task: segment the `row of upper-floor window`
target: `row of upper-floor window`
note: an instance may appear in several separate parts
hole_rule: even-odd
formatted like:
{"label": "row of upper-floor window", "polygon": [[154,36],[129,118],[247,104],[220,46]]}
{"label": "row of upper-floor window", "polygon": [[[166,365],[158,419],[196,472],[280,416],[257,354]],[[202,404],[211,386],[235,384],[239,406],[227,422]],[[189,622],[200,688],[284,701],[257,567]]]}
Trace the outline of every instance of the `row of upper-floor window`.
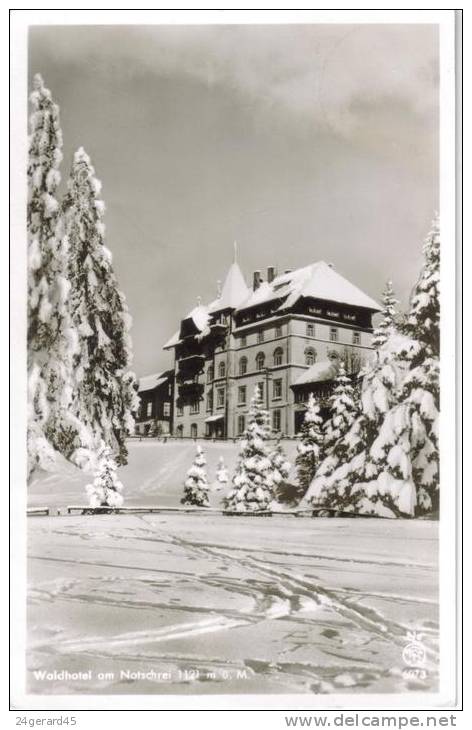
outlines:
{"label": "row of upper-floor window", "polygon": [[[282,399],[283,389],[283,383],[282,379],[274,379],[272,382],[272,400]],[[248,390],[247,386],[239,386],[237,396],[237,405],[243,405],[247,404]],[[225,404],[225,397],[226,391],[225,387],[220,387],[216,389],[216,408],[223,408]],[[214,403],[213,390],[207,392],[206,401],[206,411],[212,411]],[[200,413],[200,400],[195,400],[190,405],[189,411],[191,415]],[[262,400],[264,399],[265,387],[264,381],[261,381],[258,385]],[[184,413],[184,407],[177,405],[177,415],[181,417]]]}
{"label": "row of upper-floor window", "polygon": [[[284,350],[279,347],[274,350],[272,357],[272,366],[278,366],[283,364]],[[266,354],[260,351],[255,357],[256,370],[262,370],[266,365]],[[242,356],[238,362],[238,371],[239,375],[244,375],[248,370],[248,356]],[[312,348],[306,348],[305,353],[305,364],[312,365],[316,360],[316,351]],[[335,343],[339,342],[339,332],[337,327],[330,327],[329,334],[329,341]],[[227,369],[226,362],[222,360],[218,365],[217,372],[217,377],[222,378],[226,376]],[[360,345],[360,332],[352,332],[352,344],[356,345]],[[207,381],[210,382],[215,378],[213,366],[210,366],[207,371]]]}
{"label": "row of upper-floor window", "polygon": [[[275,367],[283,364],[284,352],[282,348],[276,348],[273,353],[272,358],[272,363]],[[248,371],[248,366],[249,362],[248,357],[242,356],[238,362],[238,375],[245,375]],[[260,351],[255,357],[256,370],[262,370],[266,365],[266,354]],[[217,378],[223,378],[226,376],[227,368],[226,363],[223,359],[218,365],[217,370]],[[212,365],[210,365],[207,371],[207,382],[214,380],[214,369]]]}
{"label": "row of upper-floor window", "polygon": [[[282,348],[276,348],[273,353],[271,358],[267,357],[264,352],[259,352],[255,358],[255,367],[256,371],[260,371],[271,365],[276,367],[284,364],[284,352]],[[304,356],[305,364],[309,366],[313,365],[316,361],[317,357],[317,350],[311,347],[307,347],[304,351]],[[247,356],[243,356],[238,360],[237,371],[238,375],[243,376],[249,371],[249,360]],[[217,367],[218,378],[225,378],[227,369],[225,361],[221,361]],[[214,370],[212,365],[207,369],[207,382],[212,382],[214,379]]]}
{"label": "row of upper-floor window", "polygon": [[[264,342],[266,338],[270,339],[271,330],[267,329],[261,329],[256,332],[256,342],[260,343]],[[305,333],[307,337],[316,337],[316,327],[314,323],[306,323]],[[330,341],[338,341],[339,334],[338,331],[338,327],[329,327],[329,337]],[[277,325],[274,330],[274,338],[282,337],[284,333],[283,325]],[[248,335],[240,335],[238,342],[240,347],[245,347],[248,343]],[[354,331],[352,334],[352,344],[360,344],[360,332]]]}

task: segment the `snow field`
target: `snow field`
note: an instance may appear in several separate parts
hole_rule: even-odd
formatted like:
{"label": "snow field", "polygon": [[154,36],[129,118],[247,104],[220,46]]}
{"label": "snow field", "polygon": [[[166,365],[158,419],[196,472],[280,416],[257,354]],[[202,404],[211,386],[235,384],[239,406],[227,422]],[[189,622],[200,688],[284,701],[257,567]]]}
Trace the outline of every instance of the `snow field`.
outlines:
{"label": "snow field", "polygon": [[[129,456],[127,465],[118,468],[117,474],[124,487],[123,494],[126,506],[158,505],[168,507],[180,506],[186,474],[194,459],[197,445],[191,440],[160,442],[154,439],[149,439],[140,441],[133,439],[128,441]],[[91,477],[64,460],[61,459],[55,472],[42,472],[37,474],[28,488],[28,507],[48,506],[54,508],[63,508],[70,504],[87,504],[85,488]],[[223,498],[231,487],[231,477],[235,470],[239,452],[239,444],[230,442],[209,442],[200,442],[205,452],[207,476],[210,487],[209,497],[210,505],[214,507],[220,506]],[[296,441],[286,440],[281,443],[289,460],[293,465],[296,455]],[[217,481],[218,462],[222,456],[229,475],[229,480],[226,484]]]}
{"label": "snow field", "polygon": [[[433,691],[437,689],[438,647],[437,523],[422,521],[338,520],[296,520],[282,516],[260,521],[242,516],[236,520],[203,512],[197,515],[118,515],[29,519],[29,610],[28,687],[31,692],[58,694],[91,693],[121,694],[282,693],[324,694]],[[411,630],[420,633],[425,653],[424,678],[419,680],[405,674],[404,650]],[[54,679],[54,672],[91,672],[90,679]],[[147,674],[152,670],[162,678],[156,679]],[[51,679],[37,673],[49,672]]]}

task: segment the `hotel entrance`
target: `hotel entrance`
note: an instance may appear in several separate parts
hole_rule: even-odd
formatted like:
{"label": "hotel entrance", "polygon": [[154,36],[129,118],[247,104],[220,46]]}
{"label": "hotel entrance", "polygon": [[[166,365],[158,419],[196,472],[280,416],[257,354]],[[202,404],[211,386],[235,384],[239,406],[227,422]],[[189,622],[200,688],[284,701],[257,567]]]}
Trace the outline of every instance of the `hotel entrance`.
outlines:
{"label": "hotel entrance", "polygon": [[221,413],[220,415],[211,416],[205,419],[205,438],[224,438],[224,417]]}

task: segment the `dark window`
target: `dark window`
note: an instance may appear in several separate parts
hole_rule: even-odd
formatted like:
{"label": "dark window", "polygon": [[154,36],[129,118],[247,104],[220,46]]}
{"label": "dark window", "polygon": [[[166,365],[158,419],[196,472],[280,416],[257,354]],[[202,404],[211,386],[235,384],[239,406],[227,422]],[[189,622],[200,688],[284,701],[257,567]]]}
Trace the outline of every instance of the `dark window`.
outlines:
{"label": "dark window", "polygon": [[176,432],[178,437],[182,438],[183,436],[183,425],[181,424],[177,426]]}
{"label": "dark window", "polygon": [[198,433],[198,429],[197,424],[193,423],[190,427],[190,434],[192,438],[197,438]]}
{"label": "dark window", "polygon": [[184,413],[184,409],[182,405],[178,405],[177,408],[177,416],[183,416]]}
{"label": "dark window", "polygon": [[242,405],[246,404],[246,386],[240,386],[238,389],[238,405]]}
{"label": "dark window", "polygon": [[245,347],[247,344],[247,337],[246,335],[242,335],[240,339],[240,345],[241,347]]}
{"label": "dark window", "polygon": [[329,340],[332,342],[337,342],[338,340],[338,329],[335,327],[330,327],[329,334]]}
{"label": "dark window", "polygon": [[192,402],[190,409],[190,413],[192,414],[196,414],[200,412],[200,401],[197,400],[197,401]]}
{"label": "dark window", "polygon": [[238,415],[238,435],[242,435],[244,433],[245,427],[245,417],[244,415],[240,415],[239,417]]}
{"label": "dark window", "polygon": [[273,359],[274,357],[274,366],[278,366],[282,364],[283,356],[283,351],[281,348],[277,348],[274,352]]}
{"label": "dark window", "polygon": [[226,365],[224,361],[221,361],[218,367],[218,374],[220,378],[221,378],[225,377],[226,373]]}
{"label": "dark window", "polygon": [[223,388],[218,388],[217,391],[217,407],[219,408],[224,406],[225,398],[225,389]]}
{"label": "dark window", "polygon": [[316,351],[311,348],[309,348],[305,350],[305,364],[309,366],[311,366],[315,363],[316,359]]}
{"label": "dark window", "polygon": [[246,357],[242,357],[239,361],[239,375],[243,375],[246,374],[247,370],[247,359]]}
{"label": "dark window", "polygon": [[309,337],[314,337],[315,333],[315,328],[314,324],[307,324],[306,327],[306,335]]}
{"label": "dark window", "polygon": [[264,353],[260,352],[256,357],[256,367],[259,371],[263,369],[264,367],[265,361],[265,357]]}
{"label": "dark window", "polygon": [[260,394],[261,399],[264,399],[264,382],[262,381],[258,383],[258,386]]}
{"label": "dark window", "polygon": [[206,409],[207,411],[211,411],[213,408],[213,393],[210,389],[207,394],[207,400]]}
{"label": "dark window", "polygon": [[359,332],[353,332],[353,339],[352,337],[353,344],[358,345],[360,344],[361,340],[361,336]]}
{"label": "dark window", "polygon": [[273,431],[280,431],[281,427],[281,412],[279,409],[275,409],[272,413],[272,425]]}
{"label": "dark window", "polygon": [[213,366],[209,366],[208,370],[207,371],[207,382],[211,382],[214,378],[214,370]]}
{"label": "dark window", "polygon": [[276,399],[280,399],[282,396],[282,379],[278,379],[273,381],[273,398]]}
{"label": "dark window", "polygon": [[282,335],[282,327],[281,325],[277,325],[275,329],[275,337],[281,337]]}
{"label": "dark window", "polygon": [[259,330],[257,334],[257,342],[260,343],[264,342],[264,330]]}

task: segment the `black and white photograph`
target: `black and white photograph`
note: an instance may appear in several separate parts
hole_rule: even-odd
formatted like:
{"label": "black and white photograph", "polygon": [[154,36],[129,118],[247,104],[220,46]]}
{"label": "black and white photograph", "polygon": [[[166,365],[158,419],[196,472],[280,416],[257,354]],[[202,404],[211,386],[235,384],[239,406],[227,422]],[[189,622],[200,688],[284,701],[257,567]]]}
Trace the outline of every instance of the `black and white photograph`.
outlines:
{"label": "black and white photograph", "polygon": [[25,122],[15,128],[20,198],[12,242],[19,252],[13,305],[18,317],[16,437],[20,442],[14,478],[25,550],[24,645],[15,660],[21,667],[18,693],[31,708],[62,697],[62,706],[119,707],[141,695],[148,708],[177,697],[179,706],[210,706],[216,696],[235,709],[257,699],[267,709],[289,695],[313,707],[362,701],[365,706],[441,706],[455,696],[455,621],[454,300],[454,11],[392,11],[383,19],[343,19],[270,22],[270,11],[238,19],[155,21],[114,22],[113,11],[88,11],[87,22],[72,22],[57,10],[57,19],[21,16],[12,91]]}

